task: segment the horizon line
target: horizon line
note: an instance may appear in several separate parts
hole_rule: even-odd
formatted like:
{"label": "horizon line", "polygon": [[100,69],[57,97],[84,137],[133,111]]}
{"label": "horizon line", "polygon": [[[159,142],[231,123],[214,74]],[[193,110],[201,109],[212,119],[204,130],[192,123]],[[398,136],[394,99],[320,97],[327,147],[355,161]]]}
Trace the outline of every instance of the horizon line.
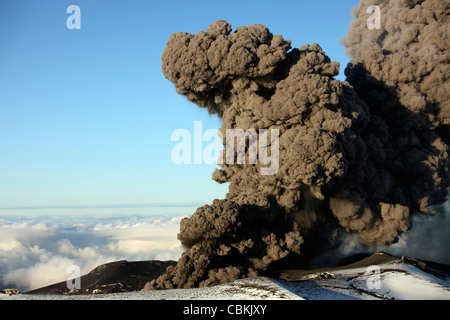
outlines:
{"label": "horizon line", "polygon": [[15,206],[15,205],[4,207],[0,207],[0,210],[4,211],[5,210],[50,210],[73,209],[116,209],[137,208],[160,208],[165,207],[169,208],[184,207],[198,207],[211,203],[209,202],[181,202],[179,203],[154,203],[132,204],[103,204],[81,205],[70,205],[48,206]]}

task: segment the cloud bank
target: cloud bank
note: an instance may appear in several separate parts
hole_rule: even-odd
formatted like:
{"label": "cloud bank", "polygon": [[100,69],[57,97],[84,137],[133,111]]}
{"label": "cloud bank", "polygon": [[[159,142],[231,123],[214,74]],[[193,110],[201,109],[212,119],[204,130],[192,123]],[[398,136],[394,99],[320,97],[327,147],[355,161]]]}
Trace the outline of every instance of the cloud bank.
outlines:
{"label": "cloud bank", "polygon": [[121,260],[135,261],[148,260],[178,260],[183,250],[176,237],[179,227],[180,217],[123,216],[102,217],[98,218],[85,216],[49,216],[33,218],[23,216],[19,217],[4,216],[0,218],[0,288],[13,287],[26,291],[66,280],[71,275],[65,272],[69,265],[76,265],[80,267],[82,276],[103,263]]}

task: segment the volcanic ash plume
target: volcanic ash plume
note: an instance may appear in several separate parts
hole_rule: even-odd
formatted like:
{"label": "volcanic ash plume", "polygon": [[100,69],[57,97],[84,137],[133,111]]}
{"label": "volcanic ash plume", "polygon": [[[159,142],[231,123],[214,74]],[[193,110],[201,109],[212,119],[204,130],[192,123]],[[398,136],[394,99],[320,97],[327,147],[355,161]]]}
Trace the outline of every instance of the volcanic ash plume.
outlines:
{"label": "volcanic ash plume", "polygon": [[[444,202],[449,181],[448,164],[448,146],[450,138],[450,4],[444,0],[421,0],[381,1],[362,0],[353,13],[355,18],[347,35],[342,41],[352,59],[345,71],[347,79],[354,88],[360,98],[364,99],[372,114],[382,119],[384,127],[390,137],[389,141],[383,142],[386,152],[381,153],[384,158],[381,165],[388,171],[374,177],[373,185],[385,189],[384,193],[391,197],[385,202],[406,206],[413,212],[430,213],[429,206]],[[381,29],[368,29],[367,24],[368,15],[367,8],[372,5],[380,7]]]}
{"label": "volcanic ash plume", "polygon": [[[394,22],[411,9],[407,1],[391,1],[389,9],[382,9],[386,25],[393,29],[382,36],[367,35],[370,39],[371,55],[367,43],[360,43],[369,31],[360,26],[368,19],[363,15],[364,1],[356,13],[356,19],[345,42],[354,60],[347,70],[351,84],[334,79],[339,71],[339,64],[331,61],[317,43],[292,50],[290,41],[278,35],[273,35],[262,25],[239,27],[233,34],[227,21],[217,21],[204,32],[196,34],[180,33],[172,34],[162,55],[162,69],[167,79],[174,83],[178,93],[222,118],[222,136],[229,129],[278,131],[279,139],[276,149],[273,141],[268,141],[268,151],[274,153],[278,147],[279,167],[272,175],[261,174],[266,165],[261,161],[239,164],[224,160],[220,170],[213,172],[213,179],[219,183],[230,182],[227,197],[200,208],[190,217],[181,222],[179,239],[188,248],[176,265],[153,283],[154,288],[192,287],[214,285],[257,274],[291,257],[307,257],[320,254],[326,239],[336,235],[336,229],[358,234],[366,243],[389,245],[410,228],[412,214],[432,214],[429,207],[444,201],[448,182],[448,147],[434,129],[446,123],[445,115],[448,110],[448,90],[436,88],[433,81],[439,73],[441,84],[447,85],[448,51],[440,44],[425,50],[432,40],[424,40],[430,31],[420,40],[405,43],[414,47],[409,51],[398,46],[399,25]],[[442,10],[428,15],[409,14],[419,35],[432,22],[441,27]],[[399,62],[420,64],[423,68],[412,66],[410,71],[400,72]],[[439,30],[441,39],[448,35],[448,23]],[[437,7],[425,3],[437,1],[419,1],[424,10]],[[252,149],[249,142],[244,149],[248,160]],[[435,50],[435,55],[427,56],[426,50]],[[424,103],[421,109],[417,105],[419,100]],[[414,91],[415,95],[408,98],[407,94]]]}
{"label": "volcanic ash plume", "polygon": [[[353,59],[346,71],[349,80],[360,96],[364,98],[372,111],[380,114],[391,113],[390,119],[384,116],[389,123],[402,122],[400,130],[437,128],[440,133],[447,132],[450,120],[450,3],[446,0],[399,0],[395,1],[369,0],[362,0],[353,13],[355,17],[347,36],[341,41],[347,48],[347,54]],[[365,25],[369,15],[366,11],[370,5],[379,5],[381,24],[380,29],[370,29]],[[410,123],[406,123],[398,114],[391,114],[400,106],[417,117],[409,117]],[[386,99],[390,95],[391,99]]]}

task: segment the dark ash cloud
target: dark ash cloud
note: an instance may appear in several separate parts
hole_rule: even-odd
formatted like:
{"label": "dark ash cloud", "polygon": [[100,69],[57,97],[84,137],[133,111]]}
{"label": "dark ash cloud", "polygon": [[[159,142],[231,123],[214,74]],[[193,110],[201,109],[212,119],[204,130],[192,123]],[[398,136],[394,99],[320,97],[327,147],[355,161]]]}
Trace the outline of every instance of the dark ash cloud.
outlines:
{"label": "dark ash cloud", "polygon": [[[336,235],[343,232],[357,235],[366,244],[387,246],[395,242],[399,235],[411,229],[412,216],[434,214],[430,207],[446,200],[449,177],[448,143],[449,107],[449,9],[442,0],[396,1],[363,1],[354,12],[355,17],[348,34],[343,41],[352,60],[346,69],[347,81],[342,82],[333,78],[339,73],[339,64],[331,60],[317,43],[292,50],[290,41],[272,33],[263,25],[254,25],[238,28],[233,32],[227,21],[217,21],[204,32],[192,34],[182,32],[171,35],[162,56],[162,69],[167,79],[174,83],[177,93],[184,95],[192,102],[223,119],[222,131],[229,129],[279,130],[279,170],[274,176],[261,175],[262,164],[248,165],[224,164],[212,174],[217,183],[231,183],[226,199],[214,201],[212,205],[199,208],[191,218],[182,221],[179,238],[188,248],[176,266],[169,269],[165,275],[153,283],[155,288],[191,287],[212,285],[258,274],[294,257],[304,261],[323,253],[336,243]],[[365,9],[372,4],[381,6],[382,30],[368,30],[366,24],[368,16]]]}

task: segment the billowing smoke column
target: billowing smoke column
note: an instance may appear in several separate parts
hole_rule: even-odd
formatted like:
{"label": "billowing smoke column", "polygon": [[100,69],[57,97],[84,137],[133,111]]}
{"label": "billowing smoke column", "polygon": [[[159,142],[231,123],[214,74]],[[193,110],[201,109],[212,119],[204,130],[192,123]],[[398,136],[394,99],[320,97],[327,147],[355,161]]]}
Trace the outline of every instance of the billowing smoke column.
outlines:
{"label": "billowing smoke column", "polygon": [[[387,246],[410,228],[412,214],[432,214],[429,207],[445,200],[449,177],[448,147],[441,136],[449,122],[449,10],[443,1],[370,1],[361,1],[348,35],[343,41],[353,60],[346,70],[349,83],[333,79],[339,73],[339,64],[331,61],[317,43],[291,50],[291,42],[278,35],[272,35],[266,27],[258,25],[237,28],[232,34],[230,24],[219,20],[199,34],[180,33],[172,34],[162,56],[162,69],[167,79],[173,82],[178,93],[223,119],[222,134],[228,129],[279,130],[279,169],[272,175],[262,175],[263,163],[241,165],[224,162],[213,174],[213,179],[219,183],[230,182],[227,198],[199,208],[192,217],[182,220],[178,238],[189,248],[174,267],[168,269],[165,275],[153,282],[155,288],[193,287],[214,285],[257,274],[289,258],[316,255],[336,229],[358,234],[364,242]],[[366,8],[376,3],[380,5],[383,29],[368,30]]]}
{"label": "billowing smoke column", "polygon": [[[374,118],[381,119],[383,123],[379,127],[382,146],[371,145],[378,154],[377,158],[372,157],[371,161],[378,167],[376,175],[366,174],[369,187],[357,187],[357,198],[368,192],[373,193],[379,201],[408,207],[410,212],[430,213],[429,206],[444,201],[449,180],[448,165],[448,152],[450,116],[450,8],[448,1],[438,0],[404,0],[378,1],[362,0],[354,13],[355,18],[347,35],[341,42],[347,47],[347,53],[352,59],[345,71],[347,79],[354,88],[360,98],[364,100]],[[367,24],[367,8],[372,5],[377,5],[380,9],[381,29],[368,29]],[[343,206],[342,210],[332,210],[346,229],[353,221],[344,218],[348,209]],[[347,186],[342,186],[342,194],[339,198],[346,198]],[[369,233],[376,233],[376,228]],[[366,198],[371,201],[374,197]],[[357,179],[353,183],[360,183]]]}

